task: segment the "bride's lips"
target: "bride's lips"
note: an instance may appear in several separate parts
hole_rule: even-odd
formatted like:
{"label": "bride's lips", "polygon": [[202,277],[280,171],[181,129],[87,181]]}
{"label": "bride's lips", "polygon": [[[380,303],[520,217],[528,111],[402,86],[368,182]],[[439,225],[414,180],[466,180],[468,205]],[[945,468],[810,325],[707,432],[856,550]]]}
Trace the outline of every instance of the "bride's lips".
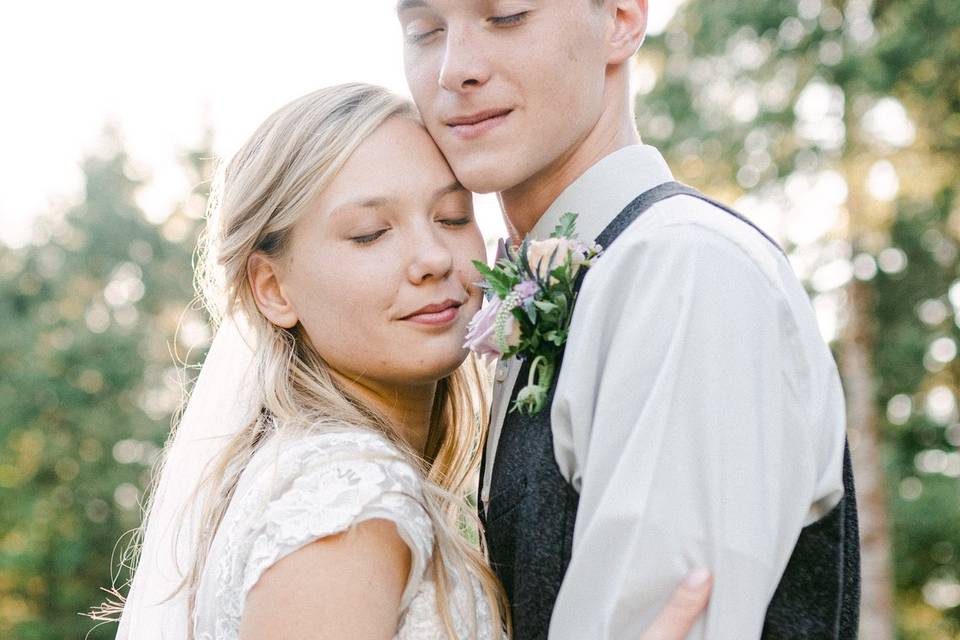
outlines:
{"label": "bride's lips", "polygon": [[414,322],[420,324],[432,326],[444,326],[453,322],[459,315],[460,306],[463,304],[458,301],[448,299],[440,303],[427,305],[410,314],[399,319]]}
{"label": "bride's lips", "polygon": [[448,119],[445,122],[455,135],[463,139],[474,139],[479,137],[503,123],[512,111],[512,109],[493,109]]}

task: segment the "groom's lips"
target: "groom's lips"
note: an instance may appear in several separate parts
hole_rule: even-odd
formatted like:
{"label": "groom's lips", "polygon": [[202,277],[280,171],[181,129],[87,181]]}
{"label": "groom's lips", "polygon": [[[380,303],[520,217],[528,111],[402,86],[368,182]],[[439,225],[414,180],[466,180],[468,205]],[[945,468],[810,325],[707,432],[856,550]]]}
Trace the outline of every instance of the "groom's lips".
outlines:
{"label": "groom's lips", "polygon": [[494,109],[449,119],[445,122],[455,135],[463,139],[474,139],[479,137],[501,124],[513,110],[511,109]]}

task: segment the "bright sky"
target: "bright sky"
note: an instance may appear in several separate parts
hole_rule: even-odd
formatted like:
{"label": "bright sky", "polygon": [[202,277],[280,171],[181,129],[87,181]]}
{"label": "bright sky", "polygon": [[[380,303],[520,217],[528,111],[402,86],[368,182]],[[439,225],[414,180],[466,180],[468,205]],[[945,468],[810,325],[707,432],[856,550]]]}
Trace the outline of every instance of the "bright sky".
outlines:
{"label": "bright sky", "polygon": [[[293,98],[325,85],[363,80],[406,93],[401,61],[401,42],[391,0],[304,1],[180,0],[147,3],[141,0],[35,0],[7,4],[0,12],[0,89],[5,97],[0,102],[0,240],[17,246],[29,241],[30,221],[40,212],[76,197],[81,185],[77,161],[93,149],[106,122],[118,124],[136,167],[153,181],[139,197],[149,216],[158,219],[168,212],[171,200],[189,189],[175,161],[181,151],[197,143],[205,123],[213,129],[215,151],[228,154],[270,113]],[[651,32],[660,32],[681,0],[651,1]],[[500,223],[494,200],[486,196],[477,203],[486,234],[500,233]]]}

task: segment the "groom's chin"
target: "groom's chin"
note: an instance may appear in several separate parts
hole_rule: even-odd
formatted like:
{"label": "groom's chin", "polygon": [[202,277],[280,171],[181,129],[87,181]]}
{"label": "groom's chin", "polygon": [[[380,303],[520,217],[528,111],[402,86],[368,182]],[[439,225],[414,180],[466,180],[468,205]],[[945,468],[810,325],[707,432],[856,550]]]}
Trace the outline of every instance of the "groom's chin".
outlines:
{"label": "groom's chin", "polygon": [[450,165],[459,182],[469,191],[480,194],[492,193],[505,191],[523,182],[525,178],[518,169],[518,163],[507,158],[501,158],[491,157],[487,158],[477,157],[483,154],[470,154],[459,161],[448,159]]}

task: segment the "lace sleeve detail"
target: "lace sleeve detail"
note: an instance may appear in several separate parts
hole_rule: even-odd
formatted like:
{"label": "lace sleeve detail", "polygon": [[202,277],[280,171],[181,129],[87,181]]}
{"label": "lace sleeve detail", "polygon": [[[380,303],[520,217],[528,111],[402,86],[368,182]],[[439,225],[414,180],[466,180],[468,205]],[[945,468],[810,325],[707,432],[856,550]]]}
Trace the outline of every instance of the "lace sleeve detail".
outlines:
{"label": "lace sleeve detail", "polygon": [[401,603],[401,613],[406,609],[422,580],[431,555],[434,540],[432,525],[423,507],[422,487],[418,473],[385,439],[374,434],[351,433],[311,436],[280,451],[272,464],[258,474],[249,491],[244,496],[245,542],[235,556],[235,579],[241,577],[240,604],[265,571],[279,560],[316,540],[343,532],[366,519],[381,518],[394,522],[400,535],[410,548],[412,557],[411,570]]}

